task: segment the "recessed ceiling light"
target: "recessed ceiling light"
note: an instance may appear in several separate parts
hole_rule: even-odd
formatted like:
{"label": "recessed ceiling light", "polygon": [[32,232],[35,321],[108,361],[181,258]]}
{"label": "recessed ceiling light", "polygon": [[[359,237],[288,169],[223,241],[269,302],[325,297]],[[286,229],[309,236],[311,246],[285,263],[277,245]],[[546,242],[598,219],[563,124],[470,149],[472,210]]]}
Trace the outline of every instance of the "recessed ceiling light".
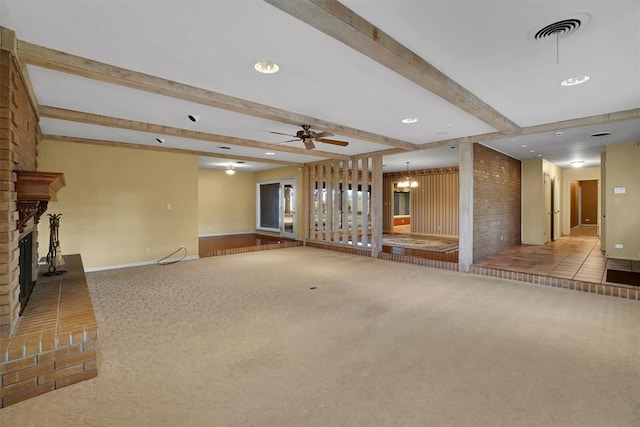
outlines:
{"label": "recessed ceiling light", "polygon": [[161,144],[165,142],[166,140],[166,138],[156,138],[156,142],[160,143]]}
{"label": "recessed ceiling light", "polygon": [[259,72],[265,74],[273,74],[279,71],[279,65],[274,62],[270,61],[259,61],[254,64],[254,69]]}
{"label": "recessed ceiling light", "polygon": [[557,136],[563,136],[564,134],[564,132],[560,131],[556,131],[555,134]]}
{"label": "recessed ceiling light", "polygon": [[417,122],[418,120],[418,118],[412,117],[408,117],[401,120],[401,122],[405,124],[412,124]]}
{"label": "recessed ceiling light", "polygon": [[601,132],[598,132],[590,134],[590,137],[596,138],[597,137],[602,137],[611,135],[614,132],[610,131],[605,131]]}
{"label": "recessed ceiling light", "polygon": [[530,150],[531,153],[535,153],[535,150]]}
{"label": "recessed ceiling light", "polygon": [[570,86],[574,86],[582,84],[586,82],[590,79],[590,76],[586,75],[582,76],[579,76],[573,77],[566,79],[561,82],[560,83],[561,86],[569,87]]}
{"label": "recessed ceiling light", "polygon": [[436,132],[436,135],[439,136],[443,136],[448,134],[450,132],[444,131],[443,131]]}
{"label": "recessed ceiling light", "polygon": [[244,161],[238,161],[235,163],[239,164],[243,164],[246,162]]}
{"label": "recessed ceiling light", "polygon": [[512,141],[512,142],[517,140],[517,138],[516,137],[512,137],[511,139],[510,137],[510,141]]}
{"label": "recessed ceiling light", "polygon": [[542,154],[538,154],[537,157],[542,157]]}
{"label": "recessed ceiling light", "polygon": [[195,114],[190,114],[187,116],[190,121],[195,122],[199,121],[200,120],[200,116]]}
{"label": "recessed ceiling light", "polygon": [[273,152],[265,152],[265,155],[269,156],[273,156],[277,153]]}
{"label": "recessed ceiling light", "polygon": [[226,150],[230,150],[231,148],[232,147],[224,146],[218,146],[217,148],[223,149]]}
{"label": "recessed ceiling light", "polygon": [[579,168],[583,166],[584,162],[585,161],[572,161],[571,164],[574,168]]}
{"label": "recessed ceiling light", "polygon": [[521,148],[524,148],[528,145],[525,144],[521,144]]}

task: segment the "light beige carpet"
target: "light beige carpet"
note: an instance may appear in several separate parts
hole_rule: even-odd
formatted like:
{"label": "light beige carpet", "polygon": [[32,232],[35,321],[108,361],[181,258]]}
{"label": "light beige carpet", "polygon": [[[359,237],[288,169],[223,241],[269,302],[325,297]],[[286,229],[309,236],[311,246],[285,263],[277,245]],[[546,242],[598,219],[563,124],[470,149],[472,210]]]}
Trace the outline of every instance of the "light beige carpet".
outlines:
{"label": "light beige carpet", "polygon": [[640,305],[636,302],[552,288],[492,279],[302,247],[189,261],[166,267],[151,266],[94,273],[87,275],[100,327],[98,377],[0,410],[0,426],[338,426],[358,425],[422,426],[640,426]]}

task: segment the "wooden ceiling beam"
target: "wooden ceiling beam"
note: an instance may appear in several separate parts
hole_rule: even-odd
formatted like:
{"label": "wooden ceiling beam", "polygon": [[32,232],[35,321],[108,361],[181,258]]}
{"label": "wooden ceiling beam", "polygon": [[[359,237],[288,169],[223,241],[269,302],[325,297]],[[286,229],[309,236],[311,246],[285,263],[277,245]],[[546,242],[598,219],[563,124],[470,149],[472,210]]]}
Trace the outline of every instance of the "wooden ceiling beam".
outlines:
{"label": "wooden ceiling beam", "polygon": [[[520,131],[522,136],[555,131],[616,122],[621,121],[640,119],[640,108],[632,109],[568,120],[525,127]],[[418,150],[432,149],[447,146],[456,146],[464,142],[472,142],[479,143],[506,138],[506,134],[499,132],[481,134],[426,143],[422,144],[418,144]]]}
{"label": "wooden ceiling beam", "polygon": [[261,104],[200,88],[92,60],[18,40],[17,45],[18,57],[25,63],[40,67],[161,95],[243,114],[293,125],[309,124],[315,129],[406,150],[416,150],[416,145],[409,142],[376,134]]}
{"label": "wooden ceiling beam", "polygon": [[425,60],[336,0],[263,0],[270,4],[352,48],[440,97],[509,136],[520,134],[520,127]]}
{"label": "wooden ceiling beam", "polygon": [[106,140],[85,138],[60,135],[49,135],[47,134],[42,137],[42,141],[63,142],[68,142],[112,147],[136,149],[142,150],[183,154],[214,158],[221,158],[225,159],[246,161],[269,164],[274,164],[286,166],[304,167],[304,164],[273,159],[256,158],[247,156],[240,156],[222,153],[214,153],[205,151],[191,150],[168,147],[129,143]]}
{"label": "wooden ceiling beam", "polygon": [[112,117],[48,106],[39,106],[39,113],[41,117],[70,121],[137,131],[193,139],[201,141],[264,149],[271,151],[276,151],[327,158],[343,159],[349,159],[349,156],[316,150],[308,150],[301,148],[275,145],[258,141],[190,130]]}
{"label": "wooden ceiling beam", "polygon": [[535,134],[553,131],[608,123],[636,119],[640,119],[640,108],[627,110],[597,115],[574,119],[538,125],[523,128],[522,134],[525,135]]}

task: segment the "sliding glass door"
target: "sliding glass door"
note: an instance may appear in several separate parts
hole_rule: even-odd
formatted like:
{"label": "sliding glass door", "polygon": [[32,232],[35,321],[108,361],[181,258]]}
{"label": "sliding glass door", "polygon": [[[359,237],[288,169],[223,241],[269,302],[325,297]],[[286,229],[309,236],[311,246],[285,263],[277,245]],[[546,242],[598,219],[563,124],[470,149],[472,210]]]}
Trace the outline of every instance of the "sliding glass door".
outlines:
{"label": "sliding glass door", "polygon": [[289,179],[285,180],[257,183],[256,199],[256,229],[260,231],[278,232],[281,237],[295,239],[297,230],[296,217],[295,179]]}

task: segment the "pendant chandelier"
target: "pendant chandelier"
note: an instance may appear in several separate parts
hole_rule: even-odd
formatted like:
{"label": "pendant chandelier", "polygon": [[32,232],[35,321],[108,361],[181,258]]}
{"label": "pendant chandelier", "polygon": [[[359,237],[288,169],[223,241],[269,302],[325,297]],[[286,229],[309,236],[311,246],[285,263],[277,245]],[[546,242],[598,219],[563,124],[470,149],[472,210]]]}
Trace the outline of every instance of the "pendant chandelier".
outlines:
{"label": "pendant chandelier", "polygon": [[409,163],[411,162],[406,161],[407,167],[407,174],[405,178],[401,181],[397,183],[397,187],[400,188],[413,188],[418,187],[418,182],[414,180],[411,180],[409,176]]}

